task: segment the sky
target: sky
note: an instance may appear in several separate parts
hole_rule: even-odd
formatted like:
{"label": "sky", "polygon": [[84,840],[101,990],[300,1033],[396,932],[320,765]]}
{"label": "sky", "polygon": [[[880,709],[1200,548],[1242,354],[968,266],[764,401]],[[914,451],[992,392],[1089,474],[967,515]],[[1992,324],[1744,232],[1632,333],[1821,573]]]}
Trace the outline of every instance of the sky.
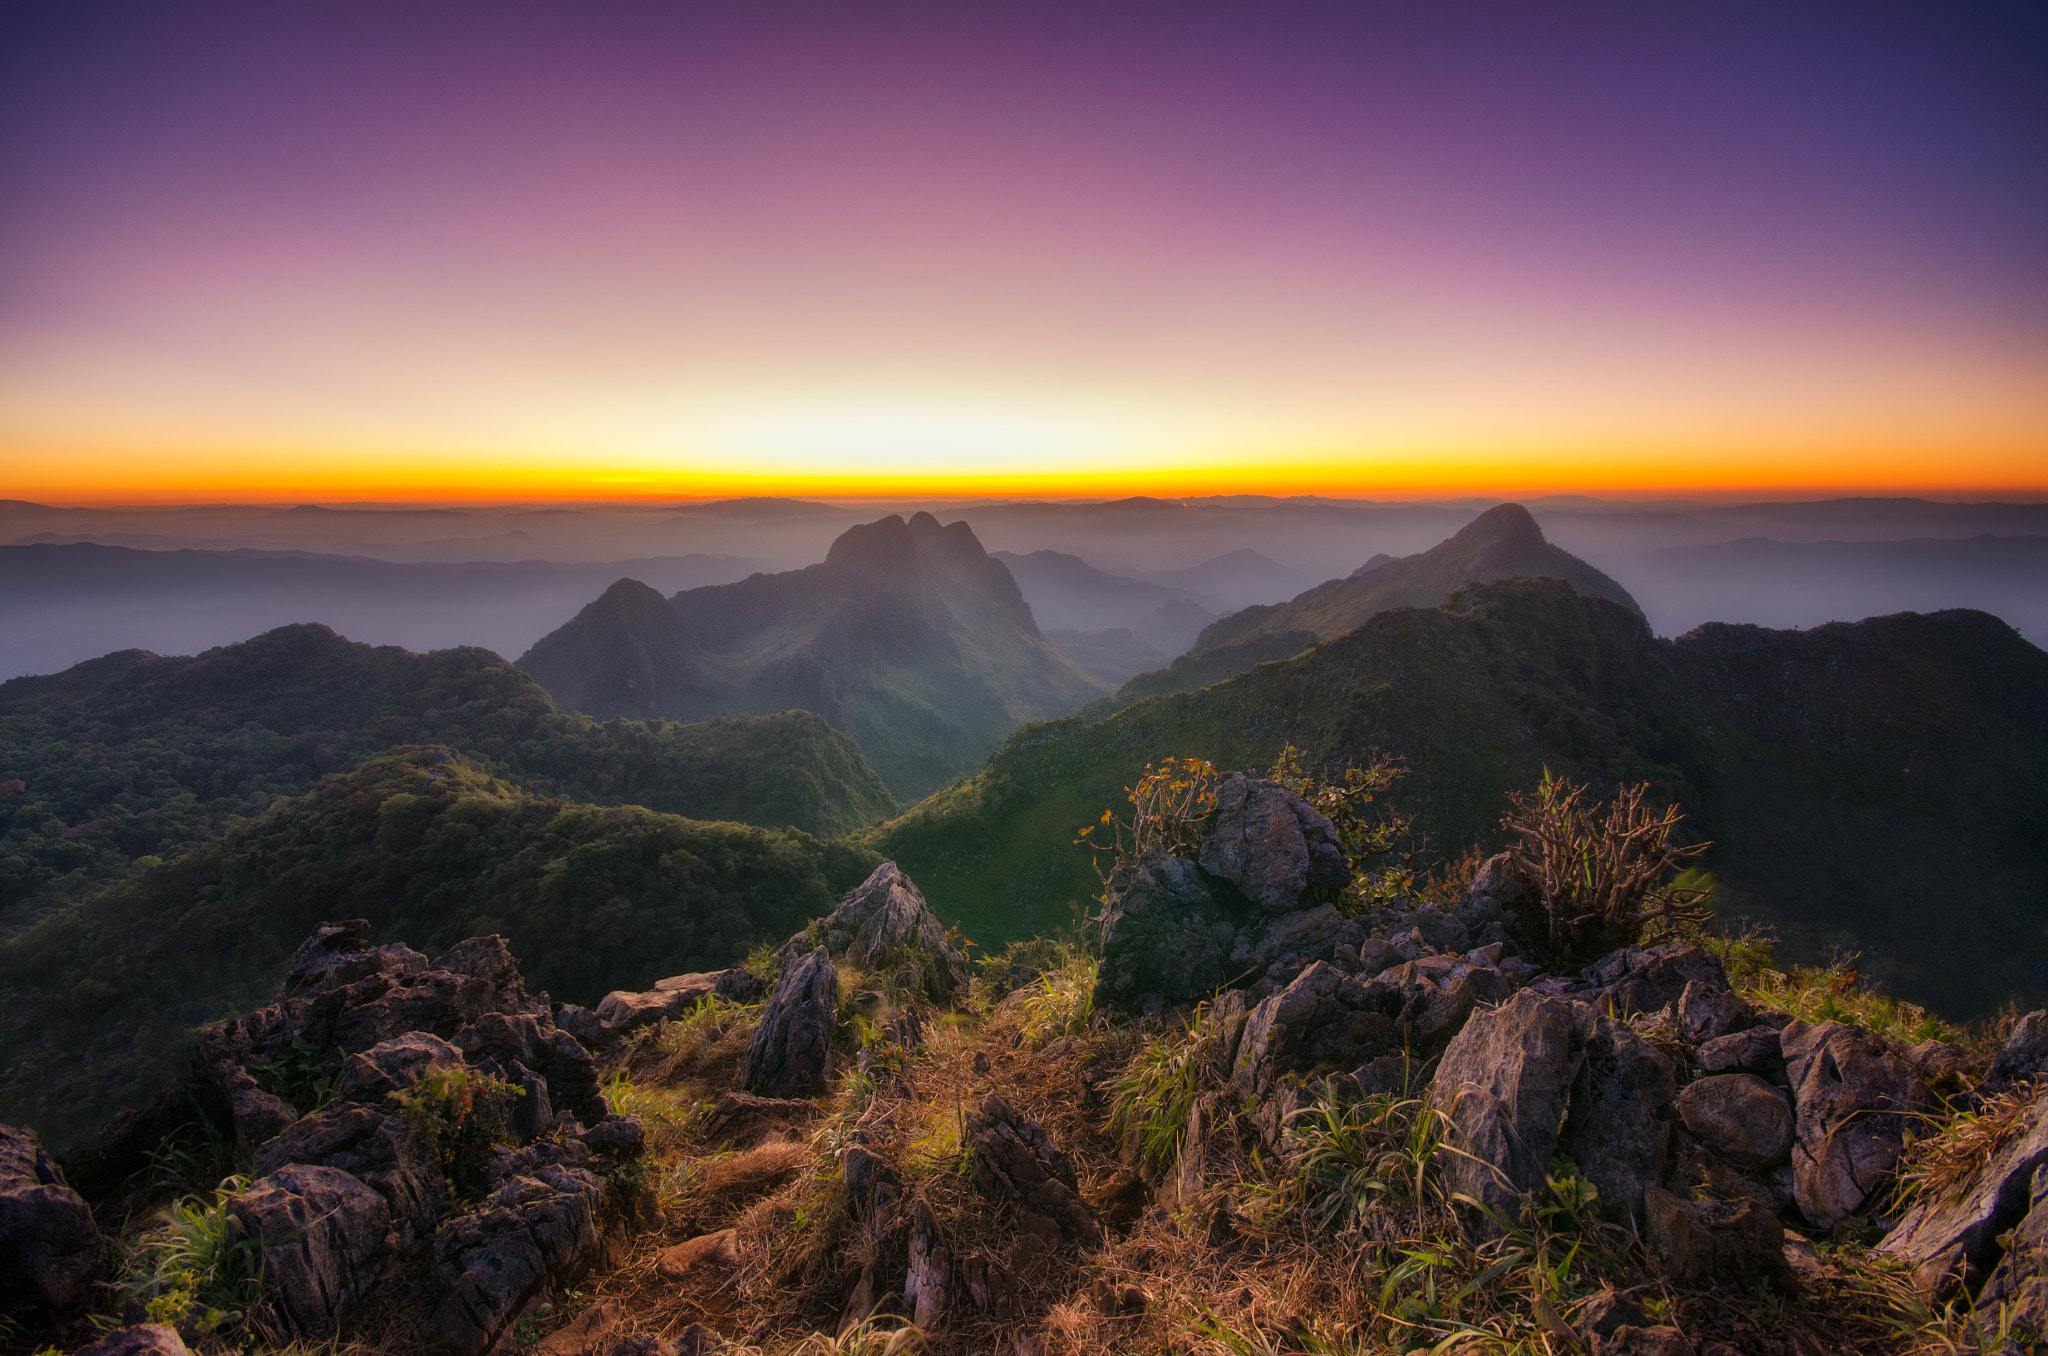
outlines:
{"label": "sky", "polygon": [[249,3],[68,2],[0,9],[0,496],[54,502],[573,498],[764,493],[1157,494],[1914,493],[1963,498],[2048,496],[2048,15],[2038,4],[1079,3]]}

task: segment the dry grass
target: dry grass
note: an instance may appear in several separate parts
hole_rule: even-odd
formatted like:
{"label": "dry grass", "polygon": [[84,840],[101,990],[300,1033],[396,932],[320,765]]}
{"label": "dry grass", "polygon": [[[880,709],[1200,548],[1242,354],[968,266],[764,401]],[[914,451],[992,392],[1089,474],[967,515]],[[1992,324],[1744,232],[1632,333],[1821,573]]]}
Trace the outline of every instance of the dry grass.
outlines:
{"label": "dry grass", "polygon": [[1895,1209],[1900,1212],[1921,1201],[1941,1202],[1956,1199],[2001,1150],[2033,1129],[2042,1100],[2043,1087],[2029,1082],[1985,1099],[1975,1108],[1953,1114],[1935,1132],[1913,1139],[1900,1166]]}

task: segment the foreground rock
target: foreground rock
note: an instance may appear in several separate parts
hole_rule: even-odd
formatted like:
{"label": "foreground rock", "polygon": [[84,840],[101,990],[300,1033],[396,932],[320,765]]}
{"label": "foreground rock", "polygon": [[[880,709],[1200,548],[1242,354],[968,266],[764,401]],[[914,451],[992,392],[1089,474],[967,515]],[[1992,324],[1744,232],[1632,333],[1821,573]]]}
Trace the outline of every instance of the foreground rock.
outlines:
{"label": "foreground rock", "polygon": [[831,1044],[837,1021],[837,970],[826,947],[821,944],[807,955],[786,964],[770,1001],[753,1034],[742,1071],[739,1089],[754,1096],[783,1099],[811,1097],[822,1091],[831,1067]]}
{"label": "foreground rock", "polygon": [[1199,861],[1205,871],[1232,883],[1257,908],[1276,915],[1301,908],[1304,895],[1312,888],[1338,889],[1349,882],[1352,870],[1331,821],[1300,797],[1275,782],[1233,772],[1219,785],[1213,826],[1201,845]]}
{"label": "foreground rock", "polygon": [[67,1186],[63,1176],[30,1131],[0,1124],[0,1297],[31,1300],[63,1312],[81,1307],[91,1298],[93,1286],[104,1269],[107,1247],[84,1200]]}
{"label": "foreground rock", "polygon": [[934,1003],[947,1003],[965,989],[971,971],[965,954],[949,940],[944,924],[933,914],[915,884],[892,862],[884,862],[861,884],[844,896],[832,912],[783,944],[784,963],[820,945],[839,963],[869,973],[904,972],[920,996]]}
{"label": "foreground rock", "polygon": [[1869,1205],[1898,1163],[1906,1134],[1929,1104],[1924,1088],[1912,1067],[1873,1035],[1837,1021],[1812,1025],[1794,1021],[1779,1033],[1797,1115],[1793,1162],[1797,1199],[1801,1212],[1816,1229],[1829,1229]]}
{"label": "foreground rock", "polygon": [[714,997],[733,1002],[749,1002],[758,996],[762,987],[758,978],[741,966],[725,970],[681,975],[658,980],[652,989],[640,992],[617,990],[607,994],[593,1014],[606,1036],[622,1035],[653,1023],[682,1017],[706,999]]}
{"label": "foreground rock", "polygon": [[1053,1145],[1041,1126],[1018,1115],[999,1094],[987,1094],[976,1112],[970,1114],[965,1123],[975,1185],[989,1196],[1014,1202],[1020,1214],[1020,1231],[1031,1232],[1035,1222],[1043,1222],[1059,1236],[1090,1248],[1102,1241],[1102,1226],[1094,1209],[1081,1198],[1074,1168],[1066,1154]]}

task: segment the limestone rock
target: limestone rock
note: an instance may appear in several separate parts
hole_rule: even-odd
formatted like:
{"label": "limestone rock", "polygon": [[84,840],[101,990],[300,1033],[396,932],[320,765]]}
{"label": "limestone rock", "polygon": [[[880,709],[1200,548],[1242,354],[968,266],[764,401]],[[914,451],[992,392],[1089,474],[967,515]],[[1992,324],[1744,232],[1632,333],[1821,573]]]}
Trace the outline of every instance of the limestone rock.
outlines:
{"label": "limestone rock", "polygon": [[847,893],[831,913],[785,945],[786,956],[821,937],[834,958],[863,971],[880,971],[908,965],[916,970],[920,995],[934,1002],[946,1002],[969,981],[969,967],[964,954],[947,939],[945,925],[933,914],[916,885],[892,862],[883,862],[863,883]]}
{"label": "limestone rock", "polygon": [[1270,1092],[1281,1074],[1298,1066],[1311,1038],[1331,1025],[1347,1010],[1336,995],[1348,978],[1330,965],[1319,962],[1303,971],[1286,989],[1262,1001],[1245,1019],[1232,1076],[1232,1086],[1240,1095],[1263,1096]]}
{"label": "limestone rock", "polygon": [[548,1102],[552,1107],[569,1111],[582,1126],[595,1126],[609,1114],[597,1080],[595,1063],[587,1050],[570,1035],[529,1014],[497,1012],[483,1013],[453,1036],[453,1042],[471,1064],[514,1083],[524,1083],[524,1074],[536,1074],[545,1082]]}
{"label": "limestone rock", "polygon": [[1655,1185],[1645,1191],[1646,1239],[1652,1257],[1671,1279],[1693,1287],[1759,1278],[1784,1279],[1783,1228],[1753,1201],[1686,1201]]}
{"label": "limestone rock", "polygon": [[1998,1258],[1998,1237],[2021,1222],[2032,1207],[2034,1174],[2048,1167],[2048,1117],[2038,1103],[2024,1132],[2006,1144],[1958,1195],[1923,1200],[1908,1210],[1878,1246],[1878,1250],[1917,1267],[1938,1261],[1944,1271],[1960,1260],[1970,1281],[1982,1276]]}
{"label": "limestone rock", "polygon": [[391,1212],[384,1198],[348,1172],[325,1166],[292,1164],[270,1173],[224,1203],[246,1237],[261,1241],[263,1249],[263,1287],[271,1306],[299,1332],[312,1337],[334,1336],[345,1316],[374,1279],[373,1261],[391,1227]]}
{"label": "limestone rock", "polygon": [[1543,1183],[1567,1105],[1574,1019],[1572,1004],[1523,990],[1498,1008],[1475,1014],[1448,1046],[1431,1084],[1430,1104],[1448,1116],[1443,1143],[1452,1151],[1438,1157],[1447,1191],[1466,1194],[1511,1219],[1519,1212],[1520,1198]]}
{"label": "limestone rock", "polygon": [[320,990],[338,988],[375,973],[415,973],[427,968],[427,958],[400,943],[375,948],[366,941],[370,928],[369,920],[355,919],[336,924],[321,923],[286,962],[284,978],[274,1000]]}
{"label": "limestone rock", "polygon": [[191,1356],[189,1349],[173,1328],[156,1324],[142,1324],[118,1329],[79,1351],[75,1356]]}
{"label": "limestone rock", "polygon": [[908,1261],[903,1290],[906,1303],[912,1307],[912,1324],[927,1335],[936,1331],[950,1303],[954,1278],[951,1253],[930,1210],[920,1198],[913,1206]]}
{"label": "limestone rock", "polygon": [[1750,1016],[1748,1006],[1727,987],[1697,980],[1688,980],[1672,1007],[1680,1034],[1688,1041],[1696,1044],[1724,1036],[1747,1024]]}
{"label": "limestone rock", "polygon": [[534,1356],[609,1356],[615,1338],[625,1319],[625,1305],[617,1298],[608,1298],[590,1306],[540,1342],[534,1349]]}
{"label": "limestone rock", "polygon": [[1792,1148],[1795,1122],[1790,1100],[1784,1092],[1750,1073],[1730,1073],[1704,1077],[1687,1086],[1677,1099],[1678,1114],[1688,1130],[1717,1155],[1740,1167],[1759,1168],[1776,1163]]}
{"label": "limestone rock", "polygon": [[1585,1179],[1597,1189],[1601,1201],[1641,1224],[1645,1191],[1664,1177],[1670,1111],[1675,1089],[1675,1075],[1670,1059],[1623,1023],[1581,1004],[1574,1012],[1574,1036],[1584,1061],[1574,1091],[1564,1151],[1577,1162]]}
{"label": "limestone rock", "polygon": [[1676,944],[1651,948],[1629,947],[1613,952],[1586,968],[1585,980],[1594,991],[1586,999],[1596,1006],[1611,1006],[1614,1015],[1624,1017],[1639,1013],[1655,1013],[1679,1001],[1690,982],[1725,992],[1731,989],[1720,960],[1702,948]]}
{"label": "limestone rock", "polygon": [[1110,875],[1097,931],[1101,954],[1094,1000],[1097,1005],[1134,1011],[1161,1008],[1200,999],[1234,978],[1229,963],[1237,933],[1193,860],[1170,855],[1117,867]]}
{"label": "limestone rock", "polygon": [[1879,1039],[1855,1027],[1835,1022],[1812,1025],[1794,1020],[1780,1033],[1796,1111],[1796,1140],[1792,1154],[1799,1209],[1816,1229],[1827,1229],[1863,1209],[1894,1168],[1903,1149],[1904,1136],[1925,1099],[1923,1087],[1910,1066],[1889,1051]]}
{"label": "limestone rock", "polygon": [[383,1106],[388,1093],[412,1087],[428,1075],[450,1071],[464,1064],[463,1051],[446,1041],[424,1032],[408,1032],[345,1059],[335,1095],[341,1100]]}
{"label": "limestone rock", "polygon": [[0,1125],[0,1296],[32,1299],[62,1312],[85,1305],[105,1265],[106,1245],[84,1200],[67,1185],[62,1174],[29,1130]]}
{"label": "limestone rock", "polygon": [[661,1276],[672,1281],[681,1280],[693,1272],[708,1267],[728,1268],[737,1264],[737,1229],[728,1228],[706,1235],[702,1235],[664,1249],[656,1258],[656,1269]]}
{"label": "limestone rock", "polygon": [[1759,1026],[1707,1040],[1698,1046],[1695,1057],[1700,1068],[1707,1073],[1747,1072],[1767,1075],[1782,1069],[1784,1060],[1779,1031],[1769,1027]]}
{"label": "limestone rock", "polygon": [[810,1097],[821,1091],[830,1070],[832,1038],[837,1026],[837,970],[826,948],[821,945],[806,956],[786,964],[764,1015],[753,1033],[740,1080],[740,1090],[759,1096],[779,1098]]}
{"label": "limestone rock", "polygon": [[1199,859],[1204,869],[1235,884],[1253,904],[1269,913],[1286,913],[1302,907],[1304,894],[1312,887],[1341,887],[1350,881],[1350,868],[1331,820],[1276,782],[1233,773],[1218,788],[1214,826],[1203,842]]}
{"label": "limestone rock", "polygon": [[2048,1165],[2035,1168],[2029,1184],[2029,1208],[2019,1224],[2002,1237],[2007,1249],[1976,1296],[1977,1313],[1994,1325],[2011,1318],[2016,1328],[2037,1332],[2048,1330]]}
{"label": "limestone rock", "polygon": [[338,1101],[299,1121],[261,1147],[253,1159],[257,1173],[268,1176],[296,1163],[337,1169],[356,1178],[383,1197],[395,1222],[410,1223],[419,1234],[430,1231],[444,1204],[444,1184],[437,1147],[431,1135],[399,1115],[356,1103]]}
{"label": "limestone rock", "polygon": [[581,1169],[556,1164],[506,1178],[480,1210],[445,1223],[434,1238],[432,1275],[442,1297],[432,1316],[432,1327],[442,1342],[461,1356],[475,1356],[492,1346],[526,1300],[547,1279],[573,1283],[599,1255],[594,1211],[606,1188],[602,1180]]}
{"label": "limestone rock", "polygon": [[2048,1011],[2037,1010],[2025,1014],[2015,1026],[1994,1062],[1990,1077],[1995,1082],[2001,1084],[2036,1078],[2048,1071]]}
{"label": "limestone rock", "polygon": [[741,966],[725,970],[678,975],[657,981],[653,988],[643,992],[619,990],[607,994],[594,1014],[608,1032],[617,1035],[660,1021],[682,1017],[707,998],[714,997],[736,1002],[750,1001],[762,989],[759,979]]}
{"label": "limestone rock", "polygon": [[1021,1213],[1049,1220],[1062,1237],[1091,1247],[1101,1241],[1102,1231],[1097,1212],[1080,1197],[1075,1170],[1066,1154],[1053,1145],[1041,1126],[1016,1114],[999,1094],[990,1092],[965,1122],[974,1182],[987,1196],[1014,1201]]}

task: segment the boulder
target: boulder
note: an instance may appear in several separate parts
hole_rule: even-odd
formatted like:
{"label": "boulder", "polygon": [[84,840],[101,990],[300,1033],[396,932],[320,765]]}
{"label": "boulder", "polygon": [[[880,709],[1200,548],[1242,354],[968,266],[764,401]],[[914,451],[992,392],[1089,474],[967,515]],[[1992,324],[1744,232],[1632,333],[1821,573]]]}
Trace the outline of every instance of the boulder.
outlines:
{"label": "boulder", "polygon": [[1792,1150],[1796,1196],[1800,1210],[1815,1228],[1825,1230],[1865,1208],[1898,1163],[1906,1134],[1926,1099],[1923,1087],[1910,1065],[1889,1051],[1881,1040],[1858,1028],[1833,1021],[1812,1025],[1794,1020],[1780,1034],[1796,1111],[1796,1141]]}
{"label": "boulder", "polygon": [[594,1014],[608,1031],[618,1035],[659,1021],[681,1018],[706,999],[714,997],[734,1002],[751,1001],[762,990],[760,979],[741,966],[725,970],[680,975],[658,980],[652,989],[642,992],[619,990],[607,994]]}
{"label": "boulder", "polygon": [[408,1032],[345,1059],[335,1093],[340,1100],[382,1106],[391,1092],[413,1087],[427,1076],[449,1072],[464,1065],[463,1051],[447,1041],[424,1032]]}
{"label": "boulder", "polygon": [[752,1095],[785,1099],[814,1096],[821,1091],[830,1072],[831,1046],[837,1019],[837,970],[826,947],[820,945],[808,955],[787,963],[749,1045],[740,1081],[740,1089]]}
{"label": "boulder", "polygon": [[0,1124],[0,1297],[31,1299],[62,1312],[79,1308],[91,1298],[93,1287],[104,1269],[107,1247],[84,1200],[70,1187],[31,1131]]}
{"label": "boulder", "polygon": [[1641,1226],[1644,1192],[1663,1178],[1675,1076],[1671,1060],[1624,1023],[1581,1004],[1574,1010],[1574,1036],[1582,1064],[1572,1092],[1572,1104],[1562,1148],[1579,1166],[1583,1178],[1597,1189],[1602,1202]]}
{"label": "boulder", "polygon": [[430,1232],[444,1205],[445,1191],[439,1152],[432,1135],[403,1116],[354,1102],[336,1102],[297,1122],[257,1150],[254,1161],[256,1172],[268,1176],[294,1164],[322,1166],[346,1172],[382,1196],[394,1222],[410,1226],[417,1236]]}
{"label": "boulder", "polygon": [[1653,948],[1629,947],[1612,952],[1585,969],[1585,981],[1593,991],[1585,999],[1597,1006],[1610,1007],[1615,1016],[1655,1013],[1680,1001],[1688,984],[1697,983],[1709,989],[1729,992],[1731,987],[1719,958],[1701,948],[1677,943]]}
{"label": "boulder", "polygon": [[1723,1073],[1741,1071],[1767,1075],[1783,1071],[1784,1060],[1779,1031],[1765,1025],[1707,1040],[1698,1047],[1694,1057],[1701,1070],[1708,1073]]}
{"label": "boulder", "polygon": [[1444,1151],[1438,1158],[1447,1191],[1465,1194],[1512,1220],[1519,1213],[1521,1198],[1543,1184],[1565,1112],[1573,1052],[1574,1012],[1571,1003],[1524,990],[1497,1008],[1475,1014],[1448,1046],[1431,1083],[1430,1105],[1445,1114]]}
{"label": "boulder", "polygon": [[1021,1215],[1049,1221],[1063,1238],[1092,1247],[1102,1240],[1102,1229],[1096,1211],[1080,1197],[1076,1173],[1068,1156],[1052,1144],[1042,1127],[1014,1112],[999,1094],[992,1092],[984,1097],[978,1109],[967,1117],[965,1128],[970,1149],[973,1180],[978,1188],[994,1199],[1013,1201]]}
{"label": "boulder", "polygon": [[527,1083],[526,1074],[536,1075],[545,1082],[546,1099],[552,1107],[568,1111],[584,1126],[594,1126],[610,1113],[599,1086],[593,1057],[573,1036],[532,1015],[488,1011],[456,1033],[452,1040],[471,1064],[513,1083]]}
{"label": "boulder", "polygon": [[2048,1165],[2035,1168],[2029,1183],[2029,1208],[2020,1223],[2003,1236],[2004,1253],[1978,1293],[1975,1306],[1978,1316],[1995,1331],[2010,1326],[2035,1333],[2048,1331]]}
{"label": "boulder", "polygon": [[190,1350],[172,1327],[156,1324],[142,1324],[119,1329],[106,1335],[78,1352],[75,1356],[191,1356]]}
{"label": "boulder", "polygon": [[970,974],[966,956],[948,939],[945,925],[933,914],[915,884],[892,862],[884,862],[860,885],[848,892],[831,912],[784,945],[785,958],[822,940],[835,959],[860,970],[878,972],[908,967],[915,973],[919,995],[944,1004],[965,987]]}
{"label": "boulder", "polygon": [[1285,913],[1302,907],[1305,893],[1312,888],[1340,888],[1350,882],[1351,870],[1332,821],[1277,782],[1233,773],[1217,788],[1217,806],[1213,827],[1201,845],[1199,861],[1205,870],[1234,884],[1255,906],[1269,913]]}
{"label": "boulder", "polygon": [[321,922],[287,961],[283,980],[272,1001],[343,986],[375,973],[416,973],[427,968],[427,957],[399,943],[376,948],[367,941],[370,926],[368,920],[355,919],[336,924]]}
{"label": "boulder", "polygon": [[2000,1085],[2037,1078],[2048,1071],[2048,1011],[2037,1010],[2025,1014],[2017,1023],[1994,1061],[1990,1076],[1991,1080]]}
{"label": "boulder", "polygon": [[1748,1024],[1751,1015],[1747,1005],[1727,987],[1697,980],[1688,980],[1672,1008],[1679,1032],[1687,1041],[1696,1044],[1724,1036]]}
{"label": "boulder", "polygon": [[1978,1280],[1995,1264],[1999,1253],[1998,1238],[2025,1219],[2033,1204],[2034,1175],[2048,1166],[2048,1117],[2037,1102],[2022,1133],[2006,1143],[1958,1194],[1921,1200],[1909,1209],[1880,1243],[1877,1250],[1917,1268],[1933,1264],[1937,1271],[1959,1270],[1966,1282]]}
{"label": "boulder", "polygon": [[505,1178],[481,1209],[445,1223],[433,1240],[432,1275],[441,1297],[431,1318],[435,1334],[459,1356],[476,1356],[492,1346],[526,1301],[547,1280],[573,1284],[599,1256],[594,1209],[606,1190],[603,1180],[580,1168],[550,1164]]}
{"label": "boulder", "polygon": [[1102,952],[1093,1002],[1107,1008],[1146,1012],[1197,1000],[1219,989],[1238,973],[1229,967],[1237,933],[1194,861],[1169,855],[1117,866],[1107,881],[1102,912],[1094,926]]}
{"label": "boulder", "polygon": [[263,1289],[269,1305],[299,1333],[320,1339],[337,1335],[340,1322],[376,1277],[372,1264],[391,1228],[391,1212],[384,1198],[348,1172],[326,1166],[291,1164],[269,1174],[223,1203],[246,1237],[259,1241],[263,1250]]}
{"label": "boulder", "polygon": [[1310,1041],[1351,1011],[1337,999],[1338,990],[1347,983],[1347,977],[1330,965],[1319,962],[1305,970],[1283,990],[1260,1002],[1249,1014],[1244,1022],[1231,1077],[1233,1090],[1242,1096],[1266,1096],[1282,1074],[1307,1063]]}
{"label": "boulder", "polygon": [[1794,1137],[1795,1121],[1790,1100],[1783,1091],[1746,1072],[1706,1076],[1687,1086],[1677,1099],[1677,1112],[1686,1129],[1718,1156],[1739,1167],[1760,1168],[1775,1164],[1790,1151]]}
{"label": "boulder", "polygon": [[1785,1273],[1783,1229],[1769,1213],[1750,1200],[1722,1201],[1686,1201],[1655,1185],[1645,1191],[1645,1238],[1652,1258],[1671,1279],[1692,1287],[1765,1278],[1783,1280]]}
{"label": "boulder", "polygon": [[1259,926],[1239,931],[1229,961],[1231,973],[1263,975],[1276,989],[1291,981],[1306,965],[1318,961],[1335,961],[1340,947],[1350,947],[1354,953],[1368,938],[1364,923],[1341,915],[1331,904],[1262,919]]}

